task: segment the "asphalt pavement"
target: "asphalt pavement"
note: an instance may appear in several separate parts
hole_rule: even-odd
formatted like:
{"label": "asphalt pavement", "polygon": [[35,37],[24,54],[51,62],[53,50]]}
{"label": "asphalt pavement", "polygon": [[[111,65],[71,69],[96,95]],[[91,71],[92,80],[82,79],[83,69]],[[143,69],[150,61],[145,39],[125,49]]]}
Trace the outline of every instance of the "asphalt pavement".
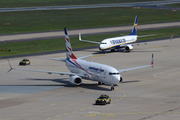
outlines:
{"label": "asphalt pavement", "polygon": [[[180,3],[180,1],[178,0],[172,0],[170,1],[160,1],[144,2],[138,2],[126,3],[122,3],[108,4],[104,4],[82,5],[78,5],[62,6],[55,6],[39,7],[28,7],[12,8],[0,8],[0,12],[5,12],[22,11],[29,11],[46,10],[60,10],[77,9],[94,8],[111,7],[150,7],[154,8],[161,9],[161,7],[156,7],[158,6],[162,6],[167,4],[171,4]],[[169,9],[168,6],[167,9]],[[165,6],[164,9],[166,8]]]}

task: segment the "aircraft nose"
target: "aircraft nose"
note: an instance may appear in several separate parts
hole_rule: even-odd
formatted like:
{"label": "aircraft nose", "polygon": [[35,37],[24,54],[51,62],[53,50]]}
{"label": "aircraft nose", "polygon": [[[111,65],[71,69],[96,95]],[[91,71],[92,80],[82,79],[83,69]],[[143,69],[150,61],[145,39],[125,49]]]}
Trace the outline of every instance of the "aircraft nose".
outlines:
{"label": "aircraft nose", "polygon": [[101,44],[100,43],[99,50],[102,50],[103,49],[103,45]]}
{"label": "aircraft nose", "polygon": [[115,75],[113,80],[115,84],[116,83],[119,83],[120,79],[120,75]]}

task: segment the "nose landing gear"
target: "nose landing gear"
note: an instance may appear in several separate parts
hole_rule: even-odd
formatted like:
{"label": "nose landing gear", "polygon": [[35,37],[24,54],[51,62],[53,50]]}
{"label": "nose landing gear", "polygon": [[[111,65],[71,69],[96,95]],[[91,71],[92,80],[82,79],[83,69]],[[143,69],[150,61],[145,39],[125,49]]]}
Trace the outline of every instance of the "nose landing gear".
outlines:
{"label": "nose landing gear", "polygon": [[114,89],[114,86],[111,86],[111,91],[115,90]]}
{"label": "nose landing gear", "polygon": [[106,54],[106,52],[107,51],[103,50],[103,53]]}

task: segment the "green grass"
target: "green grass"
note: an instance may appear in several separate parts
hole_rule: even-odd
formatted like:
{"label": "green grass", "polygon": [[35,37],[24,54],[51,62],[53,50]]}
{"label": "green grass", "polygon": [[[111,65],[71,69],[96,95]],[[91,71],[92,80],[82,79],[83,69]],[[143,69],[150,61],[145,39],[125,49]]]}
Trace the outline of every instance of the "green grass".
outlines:
{"label": "green grass", "polygon": [[64,10],[42,11],[37,11],[15,12],[10,12],[0,13],[0,34],[24,33],[31,32],[51,31],[56,30],[63,30],[64,27],[67,27],[69,29],[91,28],[102,27],[113,26],[128,25],[132,25],[134,21],[135,15],[139,15],[138,23],[140,24],[151,23],[166,22],[175,21],[179,21],[180,19],[180,11],[178,11],[174,12],[169,10],[149,9],[143,8],[139,9],[127,8],[116,7],[114,8],[107,8],[85,9]]}
{"label": "green grass", "polygon": [[[140,24],[153,23],[164,22],[179,21],[180,17],[180,11],[175,12],[168,10],[151,9],[141,8],[142,9],[128,8],[117,7],[115,8],[107,8],[85,9],[63,10],[41,11],[10,12],[0,13],[0,34],[8,34],[19,33],[36,32],[61,30],[65,27],[69,29],[91,28],[102,27],[115,26],[126,25],[132,25],[134,21],[135,16],[139,15],[138,23]],[[13,52],[0,52],[0,56],[18,55],[22,54],[37,53],[44,52],[61,50],[65,50],[64,37],[59,39],[43,40],[19,42],[1,43],[0,45],[0,49],[11,49]],[[102,4],[111,3],[124,2],[123,0],[98,0],[100,1],[94,0],[89,1],[81,0],[0,0],[0,8],[7,7],[19,7],[42,6],[51,6],[64,5],[93,4],[97,4],[101,3]],[[157,33],[157,36],[143,38],[137,39],[139,40],[154,39],[159,38],[170,37],[173,33],[175,37],[176,36],[180,36],[180,28],[173,28],[169,29],[156,30],[144,31],[138,31],[138,35],[153,34]],[[83,36],[83,39],[95,40],[100,41],[106,38],[117,36],[121,33],[114,33],[112,34],[108,34],[88,36]],[[97,46],[95,44],[80,42],[77,37],[71,37],[72,48],[76,48],[92,46]],[[125,2],[135,2],[148,1],[150,0],[126,0]],[[129,33],[123,33],[128,35]]]}
{"label": "green grass", "polygon": [[169,4],[165,6],[174,7],[180,8],[180,3],[176,3],[178,4]]}
{"label": "green grass", "polygon": [[[1,43],[0,46],[1,49],[10,49],[13,51],[11,52],[0,52],[0,56],[20,55],[22,54],[37,53],[44,52],[61,50],[65,50],[65,42],[64,38],[59,38],[59,39],[41,40],[19,42]],[[168,37],[170,38],[173,33],[175,37],[176,36],[180,36],[180,28],[171,28],[167,29],[154,30],[142,31],[138,31],[138,35],[154,34],[158,34],[156,36],[146,37],[138,39],[138,40],[142,40],[162,38]],[[96,44],[88,43],[84,42],[80,42],[78,39],[78,37],[70,37],[72,48],[79,48],[93,46],[99,46]],[[84,36],[82,37],[83,39],[100,41],[106,38],[115,37],[120,35],[120,33],[113,33],[111,34],[107,34],[88,36]],[[128,34],[131,32],[127,32],[123,34]],[[98,52],[98,49],[97,50]]]}
{"label": "green grass", "polygon": [[[103,4],[114,3],[135,2],[139,2],[154,1],[158,1],[156,0],[1,0],[0,3],[0,8],[17,7],[26,7],[43,6],[55,6],[72,5],[77,5],[94,4]],[[157,0],[159,1],[161,1],[159,0]],[[162,1],[164,0],[161,0]]]}

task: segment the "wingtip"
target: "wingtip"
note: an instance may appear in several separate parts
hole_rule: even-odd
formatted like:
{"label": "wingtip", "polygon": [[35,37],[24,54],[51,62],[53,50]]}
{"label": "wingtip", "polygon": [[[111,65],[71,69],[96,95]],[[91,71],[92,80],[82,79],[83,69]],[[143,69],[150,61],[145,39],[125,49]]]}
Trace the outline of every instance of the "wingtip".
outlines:
{"label": "wingtip", "polygon": [[6,72],[8,73],[14,68],[9,68],[11,69]]}
{"label": "wingtip", "polygon": [[81,42],[81,33],[79,33],[79,39]]}
{"label": "wingtip", "polygon": [[11,71],[13,69],[10,63],[9,59],[7,59],[10,67],[10,71],[9,69],[7,73]]}
{"label": "wingtip", "polygon": [[152,56],[151,65],[153,69],[154,61],[154,54],[152,52]]}
{"label": "wingtip", "polygon": [[172,39],[174,34],[172,34],[172,37],[171,35],[170,42]]}

